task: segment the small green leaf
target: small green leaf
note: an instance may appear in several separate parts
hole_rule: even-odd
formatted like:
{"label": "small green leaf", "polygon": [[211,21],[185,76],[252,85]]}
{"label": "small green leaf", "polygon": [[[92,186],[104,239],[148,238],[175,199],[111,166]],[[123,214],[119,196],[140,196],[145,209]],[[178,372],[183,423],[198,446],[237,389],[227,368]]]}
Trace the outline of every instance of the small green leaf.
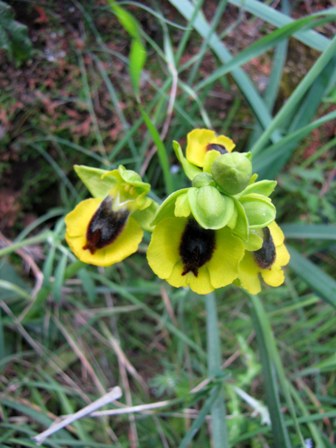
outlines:
{"label": "small green leaf", "polygon": [[175,205],[175,216],[180,217],[187,217],[191,214],[191,210],[188,197],[188,193],[186,191],[186,193],[179,195],[176,200]]}
{"label": "small green leaf", "polygon": [[162,220],[166,218],[171,217],[175,215],[175,205],[176,201],[180,195],[182,195],[188,191],[188,187],[184,189],[178,190],[168,196],[165,200],[160,206],[154,219],[153,224],[155,225]]}
{"label": "small green leaf", "polygon": [[255,194],[250,194],[240,198],[240,201],[246,213],[250,228],[261,228],[265,227],[273,221],[275,220],[276,210],[273,204],[268,198],[261,195]]}
{"label": "small green leaf", "polygon": [[205,229],[219,229],[225,227],[231,219],[234,213],[234,202],[232,198],[222,195],[215,187],[209,186],[198,188],[190,188],[188,192],[189,203],[193,215],[198,223]]}
{"label": "small green leaf", "polygon": [[100,198],[104,198],[109,192],[115,183],[115,180],[109,177],[101,178],[109,172],[102,169],[94,168],[83,165],[75,165],[74,168],[76,173],[82,181],[89,191],[93,197]]}
{"label": "small green leaf", "polygon": [[233,232],[238,236],[244,241],[246,241],[248,237],[249,230],[248,225],[248,221],[246,213],[244,208],[237,199],[233,198],[234,202],[235,212],[232,219],[231,220],[228,224],[229,227],[232,228]]}
{"label": "small green leaf", "polygon": [[146,50],[143,44],[140,40],[133,39],[131,45],[130,53],[129,58],[130,63],[129,68],[130,66],[130,75],[132,84],[134,91],[137,96],[139,93],[141,76],[142,72],[147,56]]}
{"label": "small green leaf", "polygon": [[258,194],[266,196],[270,196],[274,190],[277,184],[277,182],[273,180],[261,180],[263,181],[256,182],[251,184],[246,187],[242,193],[242,195],[249,194]]}

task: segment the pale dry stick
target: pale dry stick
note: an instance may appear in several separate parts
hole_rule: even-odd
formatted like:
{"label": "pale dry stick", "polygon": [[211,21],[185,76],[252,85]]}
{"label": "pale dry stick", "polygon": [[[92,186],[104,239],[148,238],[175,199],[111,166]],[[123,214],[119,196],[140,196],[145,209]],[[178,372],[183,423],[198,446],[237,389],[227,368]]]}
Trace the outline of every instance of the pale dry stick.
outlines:
{"label": "pale dry stick", "polygon": [[133,413],[149,413],[153,410],[168,406],[172,403],[168,400],[163,401],[154,403],[139,405],[117,409],[112,409],[110,410],[93,412],[90,417],[95,417],[110,416],[126,414]]}
{"label": "pale dry stick", "polygon": [[163,287],[160,288],[162,298],[165,306],[167,310],[169,316],[175,326],[178,326],[177,320],[170,300],[166,289]]}
{"label": "pale dry stick", "polygon": [[[168,106],[167,111],[167,115],[160,134],[160,140],[164,140],[167,134],[172,117],[175,102],[177,93],[178,79],[178,73],[175,67],[170,63],[168,63],[168,68],[170,69],[172,76],[172,86],[170,92]],[[142,177],[145,173],[151,160],[155,154],[157,150],[156,146],[153,146],[148,153],[141,167],[140,174]]]}
{"label": "pale dry stick", "polygon": [[82,364],[84,368],[91,378],[95,384],[100,394],[105,394],[106,390],[96,375],[94,370],[91,365],[91,363],[87,360],[85,355],[81,349],[72,336],[59,320],[54,316],[54,321],[66,340],[77,356]]}
{"label": "pale dry stick", "polygon": [[80,419],[85,417],[91,414],[100,408],[118,399],[122,396],[122,392],[120,387],[116,386],[102,397],[87,406],[83,408],[79,411],[66,417],[60,422],[54,423],[45,431],[34,437],[33,436],[33,440],[40,446],[49,436]]}

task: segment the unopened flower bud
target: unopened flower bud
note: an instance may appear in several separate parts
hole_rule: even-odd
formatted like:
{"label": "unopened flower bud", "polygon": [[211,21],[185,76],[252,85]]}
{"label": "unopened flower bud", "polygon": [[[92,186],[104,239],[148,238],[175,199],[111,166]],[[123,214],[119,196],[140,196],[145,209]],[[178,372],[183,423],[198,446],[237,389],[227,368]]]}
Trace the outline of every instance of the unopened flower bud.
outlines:
{"label": "unopened flower bud", "polygon": [[212,176],[224,194],[233,195],[240,193],[248,184],[252,174],[252,165],[250,159],[244,154],[236,152],[222,155],[213,162],[211,169]]}

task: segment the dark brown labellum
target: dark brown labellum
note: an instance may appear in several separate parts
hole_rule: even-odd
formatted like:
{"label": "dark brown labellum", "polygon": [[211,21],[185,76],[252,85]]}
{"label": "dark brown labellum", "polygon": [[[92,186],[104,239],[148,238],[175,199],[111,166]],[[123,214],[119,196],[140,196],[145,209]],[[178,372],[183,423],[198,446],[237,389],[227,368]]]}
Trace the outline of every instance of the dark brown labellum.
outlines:
{"label": "dark brown labellum", "polygon": [[101,249],[114,241],[122,230],[127,220],[129,214],[127,210],[113,211],[112,208],[113,199],[108,195],[102,202],[90,221],[87,229],[86,238],[86,243],[83,249],[88,249],[93,255],[97,249]]}
{"label": "dark brown labellum", "polygon": [[222,154],[227,154],[228,152],[223,145],[217,144],[208,144],[207,147],[207,151],[214,150],[218,151],[219,152]]}
{"label": "dark brown labellum", "polygon": [[270,268],[274,262],[276,257],[276,252],[275,247],[270,231],[268,227],[263,229],[263,234],[264,238],[262,247],[258,250],[253,253],[255,259],[260,268],[265,269]]}
{"label": "dark brown labellum", "polygon": [[215,248],[215,231],[201,228],[196,221],[191,219],[187,223],[182,236],[179,248],[179,253],[183,262],[183,270],[182,275],[186,275],[188,272],[192,272],[197,278],[198,274],[198,269],[211,259],[213,253]]}

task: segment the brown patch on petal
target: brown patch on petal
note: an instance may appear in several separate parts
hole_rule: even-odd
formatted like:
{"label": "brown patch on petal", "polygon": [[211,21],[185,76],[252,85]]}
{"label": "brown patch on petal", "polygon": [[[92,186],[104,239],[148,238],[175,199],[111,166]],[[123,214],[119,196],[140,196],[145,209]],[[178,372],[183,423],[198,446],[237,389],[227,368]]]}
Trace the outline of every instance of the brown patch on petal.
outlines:
{"label": "brown patch on petal", "polygon": [[197,278],[198,274],[198,269],[211,259],[213,253],[215,248],[215,231],[201,228],[195,220],[189,220],[182,235],[179,249],[179,253],[183,262],[183,270],[182,275],[186,275],[188,272],[192,272]]}
{"label": "brown patch on petal", "polygon": [[125,226],[129,214],[127,210],[116,211],[118,212],[112,210],[112,198],[109,196],[104,199],[91,219],[88,226],[86,236],[86,243],[83,247],[84,250],[89,250],[91,254],[94,254],[97,249],[100,249],[112,243],[117,237]]}
{"label": "brown patch on petal", "polygon": [[265,269],[270,268],[274,262],[276,257],[276,251],[275,247],[270,231],[267,226],[263,231],[264,238],[262,247],[258,250],[253,252],[254,257],[256,262],[260,268]]}
{"label": "brown patch on petal", "polygon": [[224,146],[219,144],[211,144],[211,143],[207,145],[207,151],[214,150],[215,150],[221,153],[222,154],[227,154],[228,152]]}

